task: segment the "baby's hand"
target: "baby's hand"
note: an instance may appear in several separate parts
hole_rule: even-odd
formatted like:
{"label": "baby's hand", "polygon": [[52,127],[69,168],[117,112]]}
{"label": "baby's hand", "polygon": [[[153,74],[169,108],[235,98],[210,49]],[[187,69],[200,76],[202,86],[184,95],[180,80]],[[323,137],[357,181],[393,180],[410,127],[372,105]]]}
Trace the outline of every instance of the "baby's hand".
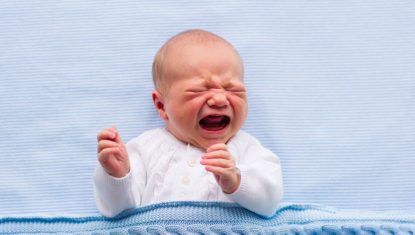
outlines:
{"label": "baby's hand", "polygon": [[100,163],[105,170],[108,174],[114,177],[120,178],[125,176],[129,173],[130,169],[130,165],[127,151],[116,128],[113,127],[102,130],[97,136],[98,146],[98,159]]}
{"label": "baby's hand", "polygon": [[214,144],[207,149],[206,154],[204,154],[201,160],[201,164],[205,165],[205,169],[209,172],[213,173],[219,185],[224,193],[230,194],[236,191],[240,184],[240,172],[230,154],[227,149],[227,146],[224,144]]}

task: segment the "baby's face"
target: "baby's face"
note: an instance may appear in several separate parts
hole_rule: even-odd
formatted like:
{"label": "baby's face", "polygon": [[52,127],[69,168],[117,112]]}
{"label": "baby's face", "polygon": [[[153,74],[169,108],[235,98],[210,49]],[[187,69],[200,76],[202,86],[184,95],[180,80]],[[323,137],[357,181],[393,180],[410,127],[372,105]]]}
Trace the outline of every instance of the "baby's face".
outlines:
{"label": "baby's face", "polygon": [[218,143],[226,143],[242,126],[246,118],[248,109],[246,92],[243,80],[243,69],[241,60],[231,47],[223,43],[215,43],[204,45],[194,43],[192,44],[184,45],[172,51],[168,56],[166,65],[166,69],[170,85],[167,93],[164,97],[165,120],[169,131],[179,139],[194,146],[206,149],[212,145]]}

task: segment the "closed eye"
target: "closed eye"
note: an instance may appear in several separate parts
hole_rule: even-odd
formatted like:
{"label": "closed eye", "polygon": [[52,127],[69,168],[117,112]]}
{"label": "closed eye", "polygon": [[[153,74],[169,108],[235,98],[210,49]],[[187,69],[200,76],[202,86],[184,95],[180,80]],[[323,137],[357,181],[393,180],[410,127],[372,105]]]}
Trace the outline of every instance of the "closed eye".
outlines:
{"label": "closed eye", "polygon": [[207,91],[207,89],[199,88],[201,89],[191,89],[185,90],[185,92],[192,93],[199,93]]}
{"label": "closed eye", "polygon": [[231,93],[231,94],[242,98],[246,97],[246,90],[244,86],[233,86],[231,87],[226,89],[227,91],[227,92]]}
{"label": "closed eye", "polygon": [[243,83],[239,81],[231,81],[224,86],[224,87],[226,91],[238,93],[246,92],[246,91],[245,87]]}
{"label": "closed eye", "polygon": [[227,91],[235,93],[244,93],[247,91],[244,89],[230,88],[232,89],[227,89]]}
{"label": "closed eye", "polygon": [[245,87],[244,86],[236,85],[235,86],[231,86],[226,88],[227,91],[235,93],[245,93],[246,91]]}

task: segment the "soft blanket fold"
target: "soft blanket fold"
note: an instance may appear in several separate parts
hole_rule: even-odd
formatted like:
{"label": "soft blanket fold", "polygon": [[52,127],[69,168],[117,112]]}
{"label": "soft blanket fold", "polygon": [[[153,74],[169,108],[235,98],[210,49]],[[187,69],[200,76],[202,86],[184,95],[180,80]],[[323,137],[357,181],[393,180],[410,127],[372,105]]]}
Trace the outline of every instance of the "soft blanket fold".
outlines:
{"label": "soft blanket fold", "polygon": [[283,204],[271,218],[264,218],[257,215],[232,203],[210,202],[167,202],[143,207],[128,211],[115,218],[108,218],[97,216],[88,217],[54,216],[44,216],[6,217],[0,218],[0,234],[54,233],[63,234],[154,234],[190,234],[194,233],[203,234],[415,234],[415,214],[403,214],[398,212],[380,213],[361,211],[339,211],[335,209],[323,206],[304,204]]}

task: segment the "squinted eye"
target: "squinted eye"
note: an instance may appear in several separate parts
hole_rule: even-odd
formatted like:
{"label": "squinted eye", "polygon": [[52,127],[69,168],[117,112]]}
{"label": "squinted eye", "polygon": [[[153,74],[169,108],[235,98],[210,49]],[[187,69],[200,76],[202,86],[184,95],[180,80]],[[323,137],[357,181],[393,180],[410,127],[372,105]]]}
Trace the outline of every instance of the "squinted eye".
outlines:
{"label": "squinted eye", "polygon": [[234,93],[242,93],[246,92],[246,90],[244,86],[229,86],[231,87],[227,87],[226,90]]}
{"label": "squinted eye", "polygon": [[245,89],[231,88],[233,89],[228,89],[228,91],[235,93],[243,93],[247,91]]}
{"label": "squinted eye", "polygon": [[201,88],[194,88],[186,90],[186,92],[195,93],[199,93],[207,91],[207,89]]}

